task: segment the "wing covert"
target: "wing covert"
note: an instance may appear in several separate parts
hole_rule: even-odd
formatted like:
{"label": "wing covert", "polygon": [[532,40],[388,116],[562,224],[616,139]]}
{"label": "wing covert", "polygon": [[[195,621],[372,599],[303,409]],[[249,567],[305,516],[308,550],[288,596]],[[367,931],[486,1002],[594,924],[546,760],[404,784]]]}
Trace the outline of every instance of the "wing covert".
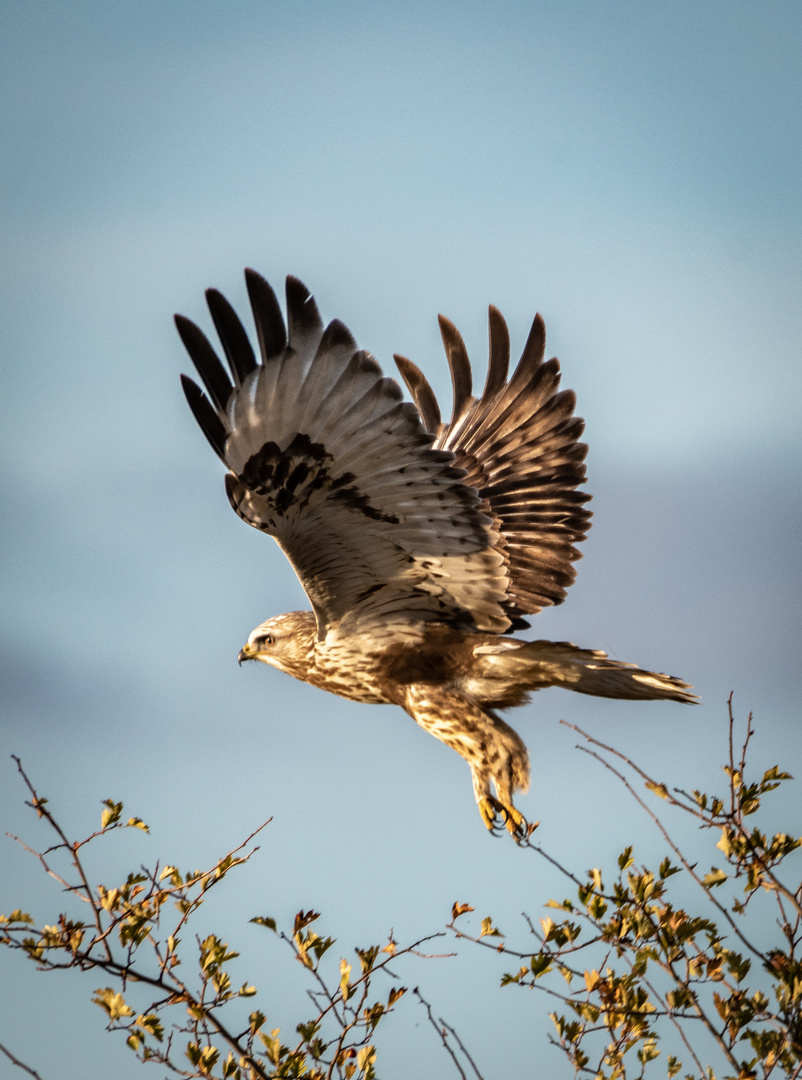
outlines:
{"label": "wing covert", "polygon": [[348,329],[336,320],[324,328],[312,296],[296,278],[287,278],[287,328],[272,288],[250,269],[246,276],[261,355],[257,360],[242,324],[227,301],[213,289],[206,295],[231,373],[230,378],[204,334],[190,321],[177,315],[178,330],[208,392],[182,377],[190,407],[212,446],[231,470],[225,481],[232,507],[246,522],[274,537],[287,555],[312,603],[321,636],[332,626],[352,627],[363,622],[404,623],[434,621],[498,632],[508,629],[511,621],[502,606],[508,581],[503,556],[495,549],[497,533],[449,447],[435,445],[435,434],[425,429],[415,405],[404,402],[398,384],[384,376],[374,358],[358,348]]}

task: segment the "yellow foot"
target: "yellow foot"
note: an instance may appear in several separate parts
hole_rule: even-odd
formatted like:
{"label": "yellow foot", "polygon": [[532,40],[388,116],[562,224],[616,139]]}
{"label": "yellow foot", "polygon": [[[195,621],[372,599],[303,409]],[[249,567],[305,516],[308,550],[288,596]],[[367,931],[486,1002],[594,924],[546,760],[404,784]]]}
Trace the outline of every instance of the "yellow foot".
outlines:
{"label": "yellow foot", "polygon": [[517,842],[528,839],[537,827],[539,823],[530,824],[518,810],[511,804],[505,804],[489,794],[482,797],[478,802],[479,811],[486,828],[495,834],[499,817],[507,830]]}
{"label": "yellow foot", "polygon": [[487,829],[491,832],[495,830],[497,809],[498,805],[492,796],[487,795],[478,800],[478,808],[483,821]]}

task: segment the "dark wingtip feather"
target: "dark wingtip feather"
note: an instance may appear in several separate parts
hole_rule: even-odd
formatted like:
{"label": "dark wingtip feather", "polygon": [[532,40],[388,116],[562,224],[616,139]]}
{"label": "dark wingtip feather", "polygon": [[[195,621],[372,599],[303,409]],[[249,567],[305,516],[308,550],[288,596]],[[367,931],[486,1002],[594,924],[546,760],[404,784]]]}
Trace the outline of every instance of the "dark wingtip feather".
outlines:
{"label": "dark wingtip feather", "polygon": [[289,339],[291,345],[297,349],[304,340],[320,336],[323,330],[323,322],[313,296],[304,284],[296,277],[289,275],[286,279],[286,293]]}
{"label": "dark wingtip feather", "polygon": [[438,320],[442,339],[451,372],[454,402],[451,422],[452,426],[462,414],[472,395],[472,379],[470,361],[462,336],[454,324],[443,315],[439,315]]}
{"label": "dark wingtip feather", "polygon": [[246,285],[254,317],[262,358],[265,363],[279,357],[283,352],[286,345],[286,329],[281,309],[272,287],[259,273],[247,267],[245,273]]}
{"label": "dark wingtip feather", "polygon": [[546,334],[545,323],[540,313],[536,313],[524,350],[524,355],[530,352],[536,353],[541,360],[545,352]]}
{"label": "dark wingtip feather", "polygon": [[348,348],[356,351],[358,347],[356,342],[348,328],[338,318],[329,323],[324,332],[317,350],[321,353],[329,349],[341,347]]}
{"label": "dark wingtip feather", "polygon": [[488,311],[489,345],[489,362],[486,382],[482,397],[482,401],[487,401],[496,395],[504,385],[509,371],[510,351],[510,336],[506,322],[500,311],[495,306],[490,305]]}
{"label": "dark wingtip feather", "polygon": [[441,417],[438,403],[435,395],[430,385],[421,371],[414,363],[405,357],[394,353],[394,359],[401,375],[414,401],[425,427],[432,433],[437,433],[441,423]]}
{"label": "dark wingtip feather", "polygon": [[[517,367],[509,383],[510,394],[517,394],[539,371],[543,362],[545,352],[546,334],[544,321],[538,312],[535,317]],[[558,364],[555,372],[559,374]]]}
{"label": "dark wingtip feather", "polygon": [[225,461],[224,455],[227,432],[219,416],[202,391],[192,379],[182,373],[181,382],[186,398],[195,418],[212,447],[221,459]]}
{"label": "dark wingtip feather", "polygon": [[257,365],[253,349],[241,321],[227,299],[217,289],[207,289],[206,294],[207,303],[219,337],[224,349],[235,382],[240,385]]}
{"label": "dark wingtip feather", "polygon": [[221,411],[225,411],[226,406],[233,387],[215,351],[199,327],[186,317],[176,313],[174,317],[177,330],[213,402]]}

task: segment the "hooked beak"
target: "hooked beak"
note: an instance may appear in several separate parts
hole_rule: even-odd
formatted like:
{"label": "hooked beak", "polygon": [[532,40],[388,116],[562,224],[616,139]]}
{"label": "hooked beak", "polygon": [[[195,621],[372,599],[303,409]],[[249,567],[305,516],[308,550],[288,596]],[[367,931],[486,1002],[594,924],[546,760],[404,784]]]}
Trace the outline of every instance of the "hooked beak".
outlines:
{"label": "hooked beak", "polygon": [[239,651],[238,658],[238,663],[241,667],[242,662],[248,660],[252,660],[257,658],[255,649],[249,642]]}

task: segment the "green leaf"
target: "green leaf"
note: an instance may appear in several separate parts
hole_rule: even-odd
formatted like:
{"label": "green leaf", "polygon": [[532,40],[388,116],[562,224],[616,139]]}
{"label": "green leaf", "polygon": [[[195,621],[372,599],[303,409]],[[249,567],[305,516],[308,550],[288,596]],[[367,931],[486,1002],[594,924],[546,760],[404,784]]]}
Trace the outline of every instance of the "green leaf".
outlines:
{"label": "green leaf", "polygon": [[491,917],[488,916],[482,919],[481,924],[480,938],[486,936],[496,936],[503,937],[502,932],[493,926]]}
{"label": "green leaf", "polygon": [[276,932],[277,928],[277,924],[275,919],[271,917],[255,917],[249,920],[252,923],[264,926],[273,931]]}
{"label": "green leaf", "polygon": [[101,827],[103,830],[119,821],[123,807],[123,803],[114,803],[110,798],[102,801],[107,808],[101,813]]}
{"label": "green leaf", "polygon": [[201,1073],[208,1075],[210,1073],[219,1057],[219,1051],[216,1047],[209,1045],[204,1048],[197,1063]]}
{"label": "green leaf", "polygon": [[260,1010],[254,1010],[249,1017],[249,1028],[252,1033],[256,1034],[266,1021],[266,1016]]}
{"label": "green leaf", "polygon": [[279,1037],[280,1029],[276,1027],[269,1036],[259,1031],[259,1038],[265,1047],[267,1055],[272,1064],[278,1065],[285,1049],[281,1045]]}
{"label": "green leaf", "polygon": [[4,915],[0,916],[0,924],[7,925],[13,923],[33,924],[34,920],[31,915],[19,909],[15,909],[10,915],[6,916]]}
{"label": "green leaf", "polygon": [[532,955],[530,962],[531,970],[536,979],[551,969],[551,959],[547,956],[540,953]]}
{"label": "green leaf", "polygon": [[778,765],[775,765],[764,773],[762,780],[763,785],[771,781],[779,781],[788,780],[793,778],[791,774],[780,770]]}
{"label": "green leaf", "polygon": [[114,1021],[122,1017],[133,1016],[133,1011],[126,1003],[122,994],[116,992],[110,987],[100,988],[95,990],[96,997],[91,1000],[100,1006],[108,1013],[110,1020]]}
{"label": "green leaf", "polygon": [[623,871],[629,867],[633,863],[632,854],[633,849],[632,846],[627,846],[618,858],[618,863],[619,869]]}
{"label": "green leaf", "polygon": [[296,1029],[304,1041],[308,1043],[316,1036],[319,1030],[320,1026],[319,1022],[314,1020],[306,1023],[299,1023],[296,1028]]}
{"label": "green leaf", "polygon": [[137,1024],[147,1031],[160,1042],[163,1041],[164,1033],[164,1029],[162,1024],[157,1015],[152,1014],[140,1015],[137,1019]]}
{"label": "green leaf", "polygon": [[362,949],[356,948],[355,951],[359,957],[362,973],[365,974],[372,969],[379,952],[378,946],[372,946],[366,949]]}
{"label": "green leaf", "polygon": [[723,870],[713,867],[712,867],[710,872],[703,879],[703,884],[708,887],[714,887],[719,885],[728,880],[728,876]]}

